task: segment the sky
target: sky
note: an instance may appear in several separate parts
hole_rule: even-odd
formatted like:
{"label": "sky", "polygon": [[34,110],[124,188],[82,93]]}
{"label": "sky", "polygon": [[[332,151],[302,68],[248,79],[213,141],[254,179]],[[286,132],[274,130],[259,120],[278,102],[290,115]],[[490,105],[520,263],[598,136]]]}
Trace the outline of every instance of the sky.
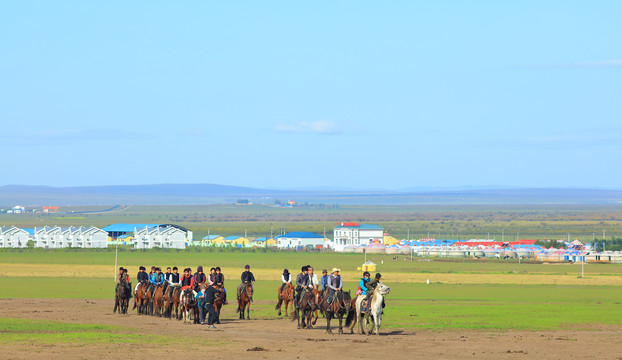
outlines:
{"label": "sky", "polygon": [[269,188],[333,187],[363,189],[477,186],[619,188],[622,175],[622,1],[404,1],[244,1],[226,2],[204,1],[5,1],[0,6],[0,157],[3,168],[0,185],[17,184],[60,186],[179,183],[209,183]]}

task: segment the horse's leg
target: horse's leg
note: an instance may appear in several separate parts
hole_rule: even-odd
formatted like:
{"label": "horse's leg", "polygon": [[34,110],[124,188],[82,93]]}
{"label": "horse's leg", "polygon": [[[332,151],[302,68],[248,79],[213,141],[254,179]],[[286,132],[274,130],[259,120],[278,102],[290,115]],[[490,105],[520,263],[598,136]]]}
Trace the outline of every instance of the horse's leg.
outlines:
{"label": "horse's leg", "polygon": [[377,315],[374,319],[375,331],[376,335],[380,336],[379,335],[379,330],[381,322],[381,310],[380,310]]}
{"label": "horse's leg", "polygon": [[115,296],[115,304],[113,310],[113,314],[116,313],[117,308],[118,304],[118,298],[119,297]]}
{"label": "horse's leg", "polygon": [[313,321],[312,324],[313,325],[315,325],[317,321],[318,317],[318,310],[316,309],[314,313],[315,316]]}
{"label": "horse's leg", "polygon": [[247,304],[247,320],[250,320],[250,307],[251,303],[249,298],[249,302]]}
{"label": "horse's leg", "polygon": [[332,334],[332,331],[330,323],[333,315],[333,313],[329,311],[325,311],[325,313],[327,321],[326,333],[328,334]]}
{"label": "horse's leg", "polygon": [[339,332],[338,332],[341,336],[343,333],[343,324],[342,326],[343,318],[343,314],[342,314],[338,317],[339,323]]}
{"label": "horse's leg", "polygon": [[281,307],[283,300],[280,296],[277,303],[277,304],[275,308],[276,309],[278,309],[278,316],[281,316]]}

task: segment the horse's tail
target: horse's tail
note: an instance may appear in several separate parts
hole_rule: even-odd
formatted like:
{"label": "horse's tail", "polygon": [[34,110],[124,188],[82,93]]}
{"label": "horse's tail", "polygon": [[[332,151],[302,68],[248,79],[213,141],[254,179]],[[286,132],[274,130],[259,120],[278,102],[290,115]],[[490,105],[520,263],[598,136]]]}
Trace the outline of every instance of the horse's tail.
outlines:
{"label": "horse's tail", "polygon": [[356,308],[353,309],[351,308],[348,313],[345,326],[348,327],[351,325],[355,318],[356,312]]}

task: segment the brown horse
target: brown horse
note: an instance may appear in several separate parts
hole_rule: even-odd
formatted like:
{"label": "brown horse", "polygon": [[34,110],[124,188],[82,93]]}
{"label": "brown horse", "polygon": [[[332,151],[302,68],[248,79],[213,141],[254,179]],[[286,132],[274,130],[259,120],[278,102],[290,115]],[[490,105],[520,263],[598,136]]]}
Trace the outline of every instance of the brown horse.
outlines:
{"label": "brown horse", "polygon": [[246,319],[250,321],[250,307],[253,290],[252,284],[246,284],[240,293],[238,300],[238,307],[235,312],[239,312],[239,319],[245,319],[244,313],[245,309],[247,313]]}
{"label": "brown horse", "polygon": [[133,309],[136,309],[138,306],[138,315],[147,314],[148,310],[149,300],[150,302],[149,292],[149,288],[151,284],[145,281],[144,281],[139,284],[134,297],[134,305]]}
{"label": "brown horse", "polygon": [[333,300],[329,305],[327,296],[322,301],[320,305],[323,313],[325,314],[327,321],[326,334],[332,334],[330,323],[332,318],[334,317],[339,319],[339,334],[343,334],[343,317],[350,312],[352,301],[351,297],[350,292],[336,291],[333,296]]}
{"label": "brown horse", "polygon": [[313,320],[312,325],[315,325],[318,319],[318,309],[320,308],[319,306],[321,299],[322,295],[322,291],[314,287],[313,292],[315,299],[315,301],[317,306],[315,311],[314,314],[315,315]]}
{"label": "brown horse", "polygon": [[317,309],[318,303],[318,299],[317,295],[313,292],[309,290],[305,289],[302,293],[300,298],[299,307],[294,310],[294,315],[291,321],[298,320],[298,329],[304,328],[308,329],[312,329],[311,319],[314,311]]}
{"label": "brown horse", "polygon": [[157,285],[154,292],[153,299],[154,314],[158,316],[162,316],[164,311],[164,286],[160,285]]}
{"label": "brown horse", "polygon": [[[217,324],[221,324],[220,319],[220,312],[223,305],[224,293],[217,293],[215,296],[214,304],[215,314],[216,312],[216,317],[214,321]],[[223,291],[223,287],[222,286],[214,285],[215,288],[221,291]]]}
{"label": "brown horse", "polygon": [[179,309],[180,297],[181,287],[178,285],[174,285],[172,288],[172,292],[167,289],[165,293],[164,299],[165,303],[165,311],[164,316],[172,319],[172,313],[173,307],[175,310],[175,318],[179,320]]}
{"label": "brown horse", "polygon": [[[119,314],[126,314],[129,306],[129,298],[130,294],[126,287],[126,283],[127,282],[123,281],[117,285],[115,291],[115,304],[113,310],[114,314],[119,308]],[[127,283],[127,285],[131,290],[131,283]]]}
{"label": "brown horse", "polygon": [[281,306],[284,302],[285,310],[285,317],[289,317],[288,311],[288,307],[290,307],[293,314],[294,294],[294,286],[290,283],[286,283],[281,293],[281,287],[278,288],[278,302],[274,310],[278,310],[278,315],[281,316]]}
{"label": "brown horse", "polygon": [[197,303],[194,292],[190,289],[187,289],[184,294],[181,300],[181,306],[183,317],[183,324],[190,324],[192,316],[194,319],[194,323],[199,323],[199,317]]}

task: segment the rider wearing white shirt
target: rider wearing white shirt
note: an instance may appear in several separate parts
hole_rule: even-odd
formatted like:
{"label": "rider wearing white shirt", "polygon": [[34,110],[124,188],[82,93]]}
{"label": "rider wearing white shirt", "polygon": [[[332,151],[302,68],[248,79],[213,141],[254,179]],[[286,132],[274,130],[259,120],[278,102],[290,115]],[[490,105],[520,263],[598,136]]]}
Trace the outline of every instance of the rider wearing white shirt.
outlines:
{"label": "rider wearing white shirt", "polygon": [[307,265],[308,269],[308,275],[310,279],[309,283],[314,287],[312,288],[318,289],[320,285],[320,283],[316,274],[314,274],[313,269],[313,267],[309,265]]}
{"label": "rider wearing white shirt", "polygon": [[289,273],[288,269],[284,269],[283,273],[281,276],[282,281],[282,285],[280,291],[282,293],[284,288],[287,283],[290,283],[291,285],[292,278],[291,273]]}

